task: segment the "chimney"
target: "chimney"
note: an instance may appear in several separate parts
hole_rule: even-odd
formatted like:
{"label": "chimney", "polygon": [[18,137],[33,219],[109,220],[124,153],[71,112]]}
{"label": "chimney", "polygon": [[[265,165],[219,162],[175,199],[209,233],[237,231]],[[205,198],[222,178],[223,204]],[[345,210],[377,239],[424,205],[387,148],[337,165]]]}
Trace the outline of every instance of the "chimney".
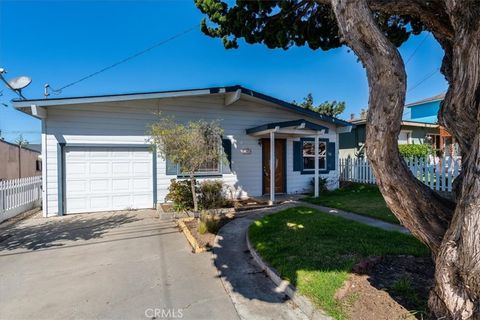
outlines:
{"label": "chimney", "polygon": [[351,121],[355,120],[355,114],[353,113],[351,113],[350,118]]}

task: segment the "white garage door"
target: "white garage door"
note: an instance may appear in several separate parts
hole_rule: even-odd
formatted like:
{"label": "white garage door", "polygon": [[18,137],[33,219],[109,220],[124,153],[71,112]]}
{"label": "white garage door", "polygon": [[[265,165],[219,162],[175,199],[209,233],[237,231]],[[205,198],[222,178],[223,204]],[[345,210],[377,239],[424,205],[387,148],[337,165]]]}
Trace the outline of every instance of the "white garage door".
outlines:
{"label": "white garage door", "polygon": [[85,212],[147,208],[153,207],[152,157],[151,153],[147,149],[131,148],[103,148],[67,147],[65,151],[65,202],[66,213],[76,213]]}

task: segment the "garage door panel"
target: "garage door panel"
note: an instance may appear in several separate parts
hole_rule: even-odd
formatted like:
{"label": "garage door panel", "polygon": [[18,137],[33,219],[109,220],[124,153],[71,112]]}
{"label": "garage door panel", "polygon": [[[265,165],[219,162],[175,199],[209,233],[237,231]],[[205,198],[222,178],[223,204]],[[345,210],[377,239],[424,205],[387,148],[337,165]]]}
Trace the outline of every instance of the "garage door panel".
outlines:
{"label": "garage door panel", "polygon": [[132,203],[131,196],[127,194],[123,195],[113,196],[112,197],[113,208],[116,210],[123,210],[132,207]]}
{"label": "garage door panel", "polygon": [[133,195],[133,207],[137,207],[142,205],[144,203],[148,201],[149,201],[150,197],[151,197],[150,194],[146,193],[147,194],[137,194]]}
{"label": "garage door panel", "polygon": [[70,180],[69,185],[69,191],[72,193],[84,193],[88,191],[87,185],[87,181],[83,180]]}
{"label": "garage door panel", "polygon": [[112,173],[114,176],[121,175],[130,175],[131,173],[130,167],[131,169],[131,163],[129,162],[113,162],[112,165]]}
{"label": "garage door panel", "polygon": [[68,210],[70,210],[73,212],[86,212],[88,209],[88,205],[87,207],[88,201],[89,200],[85,197],[70,197],[68,200]]}
{"label": "garage door panel", "polygon": [[133,182],[133,186],[134,190],[145,191],[146,191],[150,190],[151,186],[151,179],[147,178],[143,178],[145,179],[134,179]]}
{"label": "garage door panel", "polygon": [[105,149],[101,149],[97,150],[94,150],[89,152],[89,156],[93,159],[102,158],[110,158],[110,152],[109,152]]}
{"label": "garage door panel", "polygon": [[82,163],[74,162],[73,161],[69,163],[69,170],[67,173],[67,177],[72,176],[82,176],[86,174],[87,174],[87,165],[84,163]]}
{"label": "garage door panel", "polygon": [[110,164],[107,162],[94,162],[90,163],[90,172],[88,172],[92,175],[110,175]]}
{"label": "garage door panel", "polygon": [[133,165],[133,174],[136,175],[142,175],[146,176],[147,175],[150,173],[150,169],[148,165],[149,162],[147,161],[142,161],[140,162],[134,162]]}
{"label": "garage door panel", "polygon": [[110,196],[94,196],[90,197],[90,205],[91,211],[102,211],[111,210]]}
{"label": "garage door panel", "polygon": [[129,191],[130,189],[130,184],[131,180],[127,178],[123,179],[118,179],[114,178],[113,180],[112,178],[112,191],[116,192]]}
{"label": "garage door panel", "polygon": [[90,181],[90,190],[91,192],[95,192],[108,193],[110,189],[110,180],[104,179],[96,179]]}
{"label": "garage door panel", "polygon": [[72,213],[114,210],[122,210],[130,208],[151,208],[153,203],[152,160],[152,155],[147,149],[127,148],[67,148],[65,160],[66,194],[66,213]]}

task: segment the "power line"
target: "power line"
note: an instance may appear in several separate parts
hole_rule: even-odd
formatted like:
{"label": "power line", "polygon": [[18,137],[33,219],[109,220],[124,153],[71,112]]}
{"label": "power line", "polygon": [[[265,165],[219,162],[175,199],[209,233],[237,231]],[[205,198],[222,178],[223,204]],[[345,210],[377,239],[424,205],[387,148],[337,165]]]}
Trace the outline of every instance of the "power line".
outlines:
{"label": "power line", "polygon": [[419,44],[414,50],[410,56],[408,58],[405,63],[405,65],[409,65],[408,64],[419,49],[425,42],[428,36],[428,34],[427,33]]}
{"label": "power line", "polygon": [[138,52],[110,65],[90,74],[70,83],[67,84],[57,89],[52,88],[52,91],[56,94],[61,94],[63,90],[95,76],[106,71],[126,62],[144,54],[152,50],[173,40],[185,35],[198,28],[198,24],[187,29],[168,38],[158,42],[151,46]]}
{"label": "power line", "polygon": [[418,82],[411,88],[406,92],[408,93],[412,91],[418,87],[426,81],[435,75],[441,69],[437,68],[432,72],[430,73],[424,78]]}

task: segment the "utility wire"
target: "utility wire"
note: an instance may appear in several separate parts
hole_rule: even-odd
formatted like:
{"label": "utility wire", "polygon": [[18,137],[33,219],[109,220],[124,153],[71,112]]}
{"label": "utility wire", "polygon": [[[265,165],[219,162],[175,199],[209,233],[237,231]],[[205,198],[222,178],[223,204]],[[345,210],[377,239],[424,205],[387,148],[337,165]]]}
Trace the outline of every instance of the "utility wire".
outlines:
{"label": "utility wire", "polygon": [[[421,85],[426,81],[435,75],[440,69],[438,68],[432,72],[426,75],[423,79],[418,82],[411,88],[406,92],[409,93]],[[412,110],[410,110],[406,108],[403,113],[402,115],[402,119],[407,113]]]}
{"label": "utility wire", "polygon": [[412,91],[418,87],[426,81],[428,80],[436,74],[441,69],[437,68],[432,72],[428,74],[428,75],[418,82],[411,88],[406,92],[408,93]]}
{"label": "utility wire", "polygon": [[425,42],[428,36],[428,34],[427,33],[419,44],[414,50],[410,56],[408,58],[405,63],[405,65],[409,65],[408,64],[419,49]]}
{"label": "utility wire", "polygon": [[75,85],[83,81],[93,77],[108,70],[142,55],[152,50],[173,40],[185,35],[198,28],[198,24],[187,29],[168,38],[158,42],[151,46],[119,61],[108,66],[90,74],[70,83],[67,84],[57,89],[52,88],[52,92],[56,94],[61,94],[63,90],[67,88]]}

